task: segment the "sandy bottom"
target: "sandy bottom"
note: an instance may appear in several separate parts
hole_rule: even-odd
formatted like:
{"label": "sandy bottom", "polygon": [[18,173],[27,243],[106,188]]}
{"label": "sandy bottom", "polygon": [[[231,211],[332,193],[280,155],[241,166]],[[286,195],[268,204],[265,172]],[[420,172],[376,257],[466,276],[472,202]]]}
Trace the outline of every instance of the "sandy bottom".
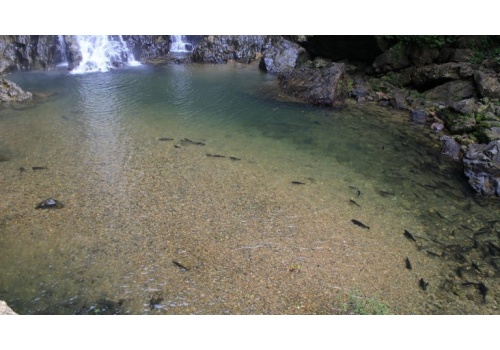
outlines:
{"label": "sandy bottom", "polygon": [[[127,140],[106,136],[89,139],[74,119],[64,120],[40,108],[36,112],[48,116],[43,120],[28,118],[9,123],[7,144],[14,151],[11,160],[0,163],[0,235],[0,296],[18,313],[67,314],[91,312],[105,301],[116,304],[121,314],[339,314],[350,313],[343,306],[353,294],[385,304],[392,314],[497,313],[495,300],[482,305],[480,295],[472,289],[468,298],[440,294],[443,278],[453,279],[445,262],[418,251],[414,243],[402,236],[405,229],[423,231],[414,209],[405,204],[405,198],[380,196],[374,183],[349,169],[348,164],[333,163],[300,150],[290,152],[290,144],[285,140],[258,137],[250,131],[225,133],[214,130],[162,129],[154,125],[136,125],[130,129]],[[63,209],[35,210],[37,204],[50,196],[64,203]],[[421,277],[430,284],[425,292],[418,286]],[[364,223],[369,230],[353,224],[352,218]],[[200,145],[182,141],[185,137],[206,144]],[[405,268],[406,257],[411,261],[412,270]],[[32,170],[31,166],[43,166],[48,169]],[[172,141],[158,141],[167,135]]]}

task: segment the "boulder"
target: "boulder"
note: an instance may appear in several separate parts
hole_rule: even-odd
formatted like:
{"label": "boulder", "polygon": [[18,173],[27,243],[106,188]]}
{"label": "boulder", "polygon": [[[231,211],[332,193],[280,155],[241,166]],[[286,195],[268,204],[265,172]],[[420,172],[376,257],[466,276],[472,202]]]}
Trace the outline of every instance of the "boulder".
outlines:
{"label": "boulder", "polygon": [[469,145],[463,159],[464,171],[469,183],[475,191],[483,195],[490,196],[500,196],[500,139],[486,144],[473,144]]}
{"label": "boulder", "polygon": [[18,85],[13,82],[3,78],[0,78],[0,102],[10,102],[12,101],[19,102],[23,101],[32,97],[32,93],[23,91]]}
{"label": "boulder", "polygon": [[387,72],[395,70],[400,70],[404,68],[409,67],[411,63],[406,54],[404,44],[398,43],[385,52],[376,57],[372,65],[372,66],[376,72]]}
{"label": "boulder", "polygon": [[477,126],[475,117],[471,114],[464,115],[459,113],[450,108],[446,108],[438,111],[437,113],[438,117],[444,121],[447,128],[453,134],[458,134],[476,131]]}
{"label": "boulder", "polygon": [[477,85],[478,90],[482,97],[495,98],[500,98],[500,81],[496,75],[480,71],[476,71],[474,74],[474,79]]}
{"label": "boulder", "polygon": [[314,105],[338,107],[344,106],[346,97],[348,96],[348,79],[344,63],[333,63],[328,66],[323,68],[314,68],[302,66],[278,75],[279,84],[283,91],[287,94]]}
{"label": "boulder", "polygon": [[452,109],[464,115],[466,115],[476,113],[479,111],[479,107],[474,98],[471,98],[463,100],[453,103],[451,106]]}
{"label": "boulder", "polygon": [[406,110],[408,106],[406,101],[407,93],[401,90],[395,90],[393,94],[389,99],[391,106],[397,109],[404,110]]}
{"label": "boulder", "polygon": [[445,135],[440,138],[440,140],[442,143],[442,153],[447,155],[456,160],[459,160],[461,155],[461,145],[450,136],[446,135]]}
{"label": "boulder", "polygon": [[439,49],[430,47],[424,47],[417,45],[411,45],[405,51],[407,56],[412,63],[414,65],[418,67],[426,65],[431,63],[435,61],[439,56]]}
{"label": "boulder", "polygon": [[474,50],[470,49],[456,48],[441,48],[438,61],[443,63],[450,62],[467,62],[471,61],[474,57]]}
{"label": "boulder", "polygon": [[467,80],[455,80],[443,84],[436,87],[426,92],[425,95],[430,100],[443,103],[446,106],[450,106],[455,102],[470,98],[475,96],[476,92],[475,85],[473,81]]}
{"label": "boulder", "polygon": [[259,64],[259,68],[264,71],[278,73],[295,68],[296,64],[301,61],[307,61],[308,55],[305,49],[296,43],[281,38],[276,44],[272,46],[264,52]]}
{"label": "boulder", "polygon": [[472,78],[474,72],[469,63],[461,63],[449,62],[451,63],[425,65],[414,69],[411,74],[411,82],[418,90],[426,90],[450,81],[455,80]]}

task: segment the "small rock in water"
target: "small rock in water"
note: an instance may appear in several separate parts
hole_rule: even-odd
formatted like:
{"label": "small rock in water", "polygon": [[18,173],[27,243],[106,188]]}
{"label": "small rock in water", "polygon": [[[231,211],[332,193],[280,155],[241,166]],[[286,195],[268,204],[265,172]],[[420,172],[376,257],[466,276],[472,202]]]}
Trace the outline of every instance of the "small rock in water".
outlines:
{"label": "small rock in water", "polygon": [[164,299],[162,295],[158,292],[155,292],[151,298],[149,302],[149,304],[151,309],[157,309],[162,308],[161,302],[162,303]]}
{"label": "small rock in water", "polygon": [[43,201],[36,206],[35,209],[59,209],[64,207],[64,205],[53,198],[50,198]]}
{"label": "small rock in water", "polygon": [[434,123],[431,125],[431,129],[436,132],[442,131],[444,129],[444,125],[441,123]]}

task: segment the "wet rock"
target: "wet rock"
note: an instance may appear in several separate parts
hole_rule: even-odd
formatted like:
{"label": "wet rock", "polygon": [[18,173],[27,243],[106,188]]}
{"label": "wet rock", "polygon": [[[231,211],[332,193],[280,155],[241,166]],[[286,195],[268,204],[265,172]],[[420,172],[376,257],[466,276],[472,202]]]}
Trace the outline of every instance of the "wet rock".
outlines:
{"label": "wet rock", "polygon": [[482,195],[491,196],[500,196],[500,140],[493,141],[488,144],[475,144],[469,145],[463,158],[464,172],[472,188]]}
{"label": "wet rock", "polygon": [[445,135],[440,138],[440,140],[442,143],[442,153],[447,155],[451,157],[456,160],[459,160],[461,156],[461,145],[450,136]]}
{"label": "wet rock", "polygon": [[315,105],[326,106],[341,107],[345,104],[345,100],[348,95],[348,79],[344,63],[333,63],[325,68],[311,68],[303,66],[299,67],[287,72],[279,74],[279,84],[285,93]]}
{"label": "wet rock", "polygon": [[215,63],[217,64],[226,63],[230,60],[233,60],[244,63],[248,63],[254,60],[266,49],[271,47],[271,44],[281,39],[281,36],[249,35],[211,35],[204,37],[190,54],[188,59],[190,62],[203,63]]}
{"label": "wet rock", "polygon": [[54,54],[57,50],[58,42],[58,35],[4,35],[0,37],[0,73],[13,70],[47,69],[55,66],[56,55]]}
{"label": "wet rock", "polygon": [[124,35],[123,38],[127,43],[129,48],[132,52],[136,60],[143,61],[154,60],[164,58],[168,53],[170,48],[169,35]]}
{"label": "wet rock", "polygon": [[443,130],[444,129],[444,125],[442,123],[436,122],[431,125],[431,129],[436,132],[439,132]]}
{"label": "wet rock", "polygon": [[297,62],[303,61],[307,61],[308,55],[305,49],[296,43],[283,39],[281,39],[274,45],[265,51],[260,61],[259,66],[260,69],[266,72],[273,72],[278,73],[295,68]]}
{"label": "wet rock", "polygon": [[477,85],[477,87],[482,97],[496,98],[500,98],[500,81],[496,75],[480,71],[476,71],[474,74],[474,79]]}
{"label": "wet rock", "polygon": [[0,102],[8,102],[12,101],[19,102],[32,98],[32,93],[26,92],[22,89],[15,83],[4,78],[0,78]]}
{"label": "wet rock", "polygon": [[393,95],[389,100],[392,107],[397,108],[395,109],[405,110],[407,109],[406,94],[402,91],[395,91]]}

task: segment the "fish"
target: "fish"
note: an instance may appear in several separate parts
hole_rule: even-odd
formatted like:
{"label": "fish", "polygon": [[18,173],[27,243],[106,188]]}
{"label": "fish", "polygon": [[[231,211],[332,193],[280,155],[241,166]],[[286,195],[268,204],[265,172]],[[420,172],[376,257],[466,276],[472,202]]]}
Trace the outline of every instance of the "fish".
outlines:
{"label": "fish", "polygon": [[230,156],[229,159],[233,161],[238,161],[242,159],[238,158]]}
{"label": "fish", "polygon": [[425,279],[421,278],[419,281],[419,285],[424,291],[426,290],[428,285],[429,285],[429,283],[423,280]]}
{"label": "fish", "polygon": [[174,139],[172,138],[167,137],[163,137],[158,139],[160,141],[171,141]]}
{"label": "fish", "polygon": [[206,154],[207,157],[221,158],[225,157],[224,155],[212,154]]}
{"label": "fish", "polygon": [[476,285],[483,298],[483,303],[486,303],[486,298],[488,290],[488,289],[484,283],[483,282],[475,283],[477,282],[472,282],[466,281],[468,282],[464,282],[463,285],[468,286],[472,285]]}
{"label": "fish", "polygon": [[190,269],[179,262],[174,260],[172,261],[174,265],[178,267],[182,270],[186,271]]}
{"label": "fish", "polygon": [[409,258],[406,258],[405,263],[406,261],[406,268],[410,270],[412,269],[412,268]]}
{"label": "fish", "polygon": [[357,220],[353,219],[350,221],[354,224],[358,226],[369,230],[370,228],[370,227]]}
{"label": "fish", "polygon": [[323,125],[317,121],[313,121],[313,123],[319,125]]}
{"label": "fish", "polygon": [[486,303],[486,297],[488,290],[488,289],[483,282],[481,282],[478,284],[478,288],[483,298],[483,303]]}
{"label": "fish", "polygon": [[379,190],[378,192],[382,197],[386,197],[393,196],[396,194],[394,192],[384,191],[383,190]]}
{"label": "fish", "polygon": [[187,143],[192,143],[190,144],[205,146],[205,143],[197,141],[189,140],[191,139],[183,138],[185,139],[181,140],[181,144],[182,142]]}
{"label": "fish", "polygon": [[292,184],[299,185],[305,185],[305,183],[304,182],[296,181],[291,181]]}
{"label": "fish", "polygon": [[350,200],[349,199],[350,203],[355,205],[359,207],[361,207],[357,202],[351,199]]}
{"label": "fish", "polygon": [[182,148],[178,145],[174,145],[175,148]]}
{"label": "fish", "polygon": [[463,278],[462,270],[461,267],[459,267],[456,269],[456,273],[458,277]]}
{"label": "fish", "polygon": [[479,267],[475,262],[472,262],[471,264],[471,268],[472,267],[477,270],[477,271],[481,273],[482,272]]}
{"label": "fish", "polygon": [[36,166],[32,167],[32,170],[36,171],[37,170],[47,170],[48,168],[44,166]]}
{"label": "fish", "polygon": [[409,231],[405,230],[404,231],[404,236],[408,239],[416,242],[415,238],[413,236]]}

